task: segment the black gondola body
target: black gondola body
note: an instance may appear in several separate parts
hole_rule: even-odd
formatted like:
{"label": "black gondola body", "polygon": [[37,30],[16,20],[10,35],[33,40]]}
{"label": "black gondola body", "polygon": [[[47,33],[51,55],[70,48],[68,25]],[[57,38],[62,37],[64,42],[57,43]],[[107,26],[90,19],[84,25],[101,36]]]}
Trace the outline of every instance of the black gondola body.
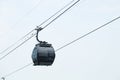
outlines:
{"label": "black gondola body", "polygon": [[33,51],[32,56],[33,62],[35,66],[38,65],[44,65],[48,66],[53,64],[55,57],[55,53],[54,49],[51,44],[49,44],[46,42],[40,42],[38,45],[37,43]]}

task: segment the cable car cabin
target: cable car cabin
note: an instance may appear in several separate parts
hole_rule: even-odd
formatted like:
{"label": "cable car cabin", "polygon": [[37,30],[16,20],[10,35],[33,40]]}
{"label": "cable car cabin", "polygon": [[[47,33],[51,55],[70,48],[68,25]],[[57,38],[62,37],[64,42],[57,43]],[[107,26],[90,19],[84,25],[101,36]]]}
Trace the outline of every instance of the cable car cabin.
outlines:
{"label": "cable car cabin", "polygon": [[54,49],[51,44],[49,44],[46,42],[40,42],[38,45],[37,43],[33,51],[32,56],[32,61],[33,59],[34,66],[41,65],[49,66],[53,64],[55,57],[55,53]]}

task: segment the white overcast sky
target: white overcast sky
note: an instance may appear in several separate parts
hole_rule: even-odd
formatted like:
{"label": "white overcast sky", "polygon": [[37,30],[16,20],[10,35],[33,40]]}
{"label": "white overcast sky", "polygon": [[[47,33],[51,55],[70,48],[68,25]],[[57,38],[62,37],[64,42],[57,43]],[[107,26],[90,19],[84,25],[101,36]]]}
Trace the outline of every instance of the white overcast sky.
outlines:
{"label": "white overcast sky", "polygon": [[[36,67],[32,66],[32,65],[8,77],[6,77],[6,80],[120,80],[120,24],[120,20],[118,20],[80,40],[61,50],[57,52],[56,53],[56,58],[53,65],[49,67],[40,66]],[[120,16],[120,0],[82,0],[72,8],[58,19],[50,25],[47,28],[40,32],[39,37],[42,40],[44,40],[52,44],[55,50],[67,43],[77,38],[94,29],[115,18],[119,16]],[[71,1],[72,0],[0,0],[0,52],[1,52],[12,44],[14,43],[27,33],[33,29],[65,5]],[[33,48],[37,42],[34,36],[33,38],[28,41],[5,58],[4,59],[0,61],[0,77],[10,73],[15,70],[20,68],[29,63],[32,62],[31,56]],[[0,58],[1,57],[5,54],[0,54]]]}

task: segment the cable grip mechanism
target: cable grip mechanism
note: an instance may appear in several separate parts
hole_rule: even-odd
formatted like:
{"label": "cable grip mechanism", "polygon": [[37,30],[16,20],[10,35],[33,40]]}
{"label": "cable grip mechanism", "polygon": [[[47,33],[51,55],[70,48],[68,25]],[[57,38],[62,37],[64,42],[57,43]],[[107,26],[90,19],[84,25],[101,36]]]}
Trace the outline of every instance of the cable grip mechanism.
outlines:
{"label": "cable grip mechanism", "polygon": [[37,30],[36,39],[37,41],[41,43],[42,41],[41,42],[38,38],[38,33],[44,28],[42,28],[38,26],[37,27],[35,30]]}

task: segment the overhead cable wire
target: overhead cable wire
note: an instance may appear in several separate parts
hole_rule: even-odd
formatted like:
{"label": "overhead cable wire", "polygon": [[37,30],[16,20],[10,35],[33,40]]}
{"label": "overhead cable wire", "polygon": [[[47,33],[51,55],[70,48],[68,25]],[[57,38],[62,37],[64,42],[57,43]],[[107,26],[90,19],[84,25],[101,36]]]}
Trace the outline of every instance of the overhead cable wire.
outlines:
{"label": "overhead cable wire", "polygon": [[37,26],[39,27],[48,21],[53,17],[56,15],[68,6],[76,0],[73,0],[71,1],[66,5],[63,7],[58,11],[51,16],[39,25]]}
{"label": "overhead cable wire", "polygon": [[[110,21],[98,27],[87,33],[81,36],[70,42],[55,50],[55,52],[57,52],[64,48],[68,46],[81,39],[89,35],[94,32],[95,32],[100,29],[115,21],[119,19],[120,19],[120,15],[119,17],[117,17]],[[31,65],[33,63],[30,63],[21,68],[17,70],[16,70],[9,74],[3,77],[7,77],[13,74],[14,74],[19,71]]]}
{"label": "overhead cable wire", "polygon": [[[39,26],[38,24],[38,27],[42,26],[44,24],[57,14],[67,7],[68,6],[76,0],[73,0],[70,2],[58,11],[51,16],[40,24]],[[2,54],[8,50],[13,46],[17,44],[18,42],[22,40],[31,33],[36,29],[34,29],[29,32],[24,36],[17,41],[13,44],[11,45],[7,48],[1,52],[0,53],[1,54]],[[33,9],[37,7],[39,5],[36,5]],[[29,10],[29,14],[32,10],[32,8],[30,12]],[[27,14],[28,14],[28,13],[27,12]]]}
{"label": "overhead cable wire", "polygon": [[[56,14],[63,10],[63,9],[66,8],[67,6],[69,6],[67,9],[64,10],[62,13],[61,13],[53,19],[52,21],[50,21],[48,24],[45,25],[42,30],[49,26],[51,23],[54,22],[55,20],[58,19],[59,17],[62,16],[64,13],[67,12],[70,8],[72,8],[74,5],[77,4],[80,0],[78,0],[71,5],[70,4],[75,0],[71,1],[70,3],[65,6],[45,21],[41,25],[37,26],[40,27],[41,25],[44,24],[45,22],[51,19],[52,17],[55,16]],[[32,33],[32,36],[29,37],[28,39],[23,42],[13,49],[9,51],[9,52],[0,58],[1,61],[4,58],[11,53],[19,47],[32,38],[32,37],[36,35],[36,33]],[[27,35],[30,34],[31,32],[34,31],[35,29],[29,32],[26,36],[23,37],[26,37]],[[15,44],[13,44],[13,47]],[[7,51],[8,49],[6,49]],[[70,5],[70,6],[69,6]]]}
{"label": "overhead cable wire", "polygon": [[32,32],[35,30],[33,30],[31,31],[21,38],[13,44],[11,45],[0,53],[1,54],[5,53],[7,51],[12,47],[18,43],[18,42],[22,40],[28,35]]}
{"label": "overhead cable wire", "polygon": [[34,34],[31,36],[23,42],[13,49],[6,54],[0,58],[0,60],[1,60],[11,53],[12,52],[22,45],[27,41],[31,39],[35,34]]}
{"label": "overhead cable wire", "polygon": [[81,0],[78,0],[75,2],[70,6],[61,13],[55,18],[46,25],[42,28],[45,28],[57,19],[66,12],[76,4]]}
{"label": "overhead cable wire", "polygon": [[8,74],[4,76],[4,78],[13,74],[27,67],[31,65],[33,63],[30,63],[14,71],[13,72]]}
{"label": "overhead cable wire", "polygon": [[[18,20],[17,21],[13,26],[14,26],[20,22],[22,20],[28,15],[36,8],[38,7],[41,1],[39,1],[36,5],[23,16]],[[0,53],[1,54],[2,54],[8,50],[13,46],[17,44],[17,42],[18,42],[24,38],[29,34],[32,32],[33,32],[33,30],[31,31],[21,38],[13,44],[11,45],[7,48],[1,52]]]}
{"label": "overhead cable wire", "polygon": [[120,17],[120,16],[118,17],[117,17],[114,19],[108,22],[97,28],[92,30],[92,31],[89,32],[83,35],[72,41],[57,49],[56,51],[58,51],[64,48],[65,47],[66,47],[71,44],[83,38],[96,31],[102,28],[115,21],[119,19]]}
{"label": "overhead cable wire", "polygon": [[[12,26],[14,26],[20,22],[22,19],[23,21],[23,17],[24,18],[31,13],[34,9],[38,7],[41,1],[39,1],[36,5],[23,16]],[[32,29],[31,31],[21,38],[13,44],[11,45],[7,48],[1,52],[0,53],[1,54],[2,54],[8,50],[13,46],[17,44],[17,42],[18,42],[24,38],[32,32],[34,31]]]}

